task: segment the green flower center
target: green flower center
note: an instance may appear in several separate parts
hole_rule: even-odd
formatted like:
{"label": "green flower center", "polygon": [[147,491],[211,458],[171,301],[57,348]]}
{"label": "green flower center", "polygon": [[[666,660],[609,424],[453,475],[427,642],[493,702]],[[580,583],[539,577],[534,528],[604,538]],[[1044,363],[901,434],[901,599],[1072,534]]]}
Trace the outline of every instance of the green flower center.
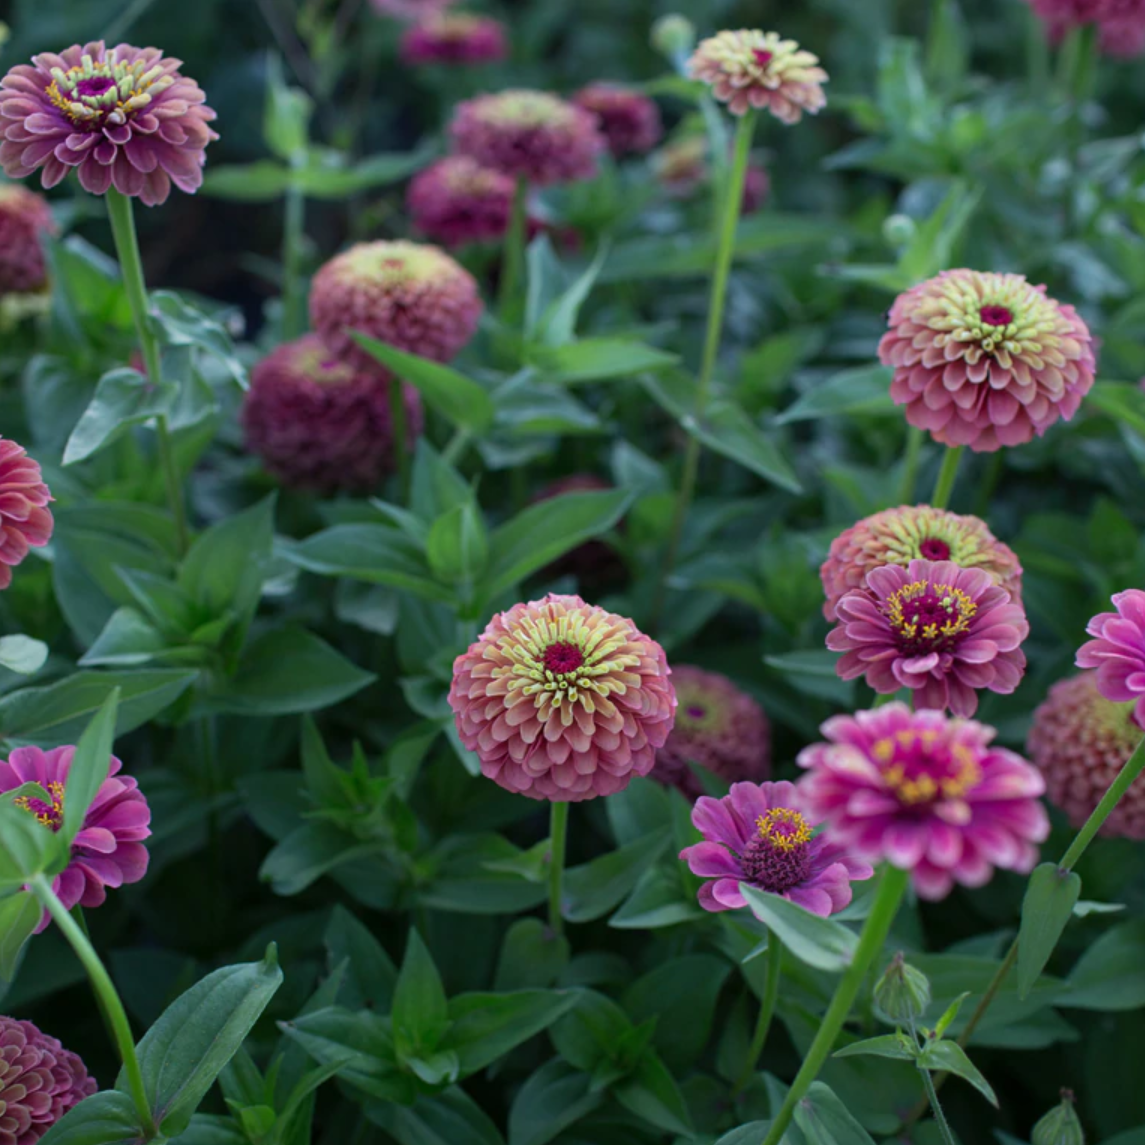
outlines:
{"label": "green flower center", "polygon": [[155,96],[176,82],[157,65],[148,68],[147,61],[138,60],[131,64],[117,61],[114,48],[104,61],[96,62],[88,55],[83,55],[81,64],[65,71],[58,67],[51,70],[53,81],[46,90],[49,100],[75,124],[93,130],[125,124],[132,114],[147,106]]}

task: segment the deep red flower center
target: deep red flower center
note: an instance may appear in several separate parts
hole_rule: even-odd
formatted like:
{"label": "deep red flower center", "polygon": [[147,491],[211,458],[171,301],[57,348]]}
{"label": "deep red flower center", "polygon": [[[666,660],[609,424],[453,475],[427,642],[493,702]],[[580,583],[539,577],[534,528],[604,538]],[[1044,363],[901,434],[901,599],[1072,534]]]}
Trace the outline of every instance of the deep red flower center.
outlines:
{"label": "deep red flower center", "polygon": [[919,545],[919,553],[922,558],[936,561],[949,559],[951,555],[950,545],[946,541],[936,538],[924,538]]}
{"label": "deep red flower center", "polygon": [[811,857],[809,850],[812,837],[811,827],[800,813],[789,808],[777,807],[770,810],[756,821],[757,832],[740,857],[741,864],[748,881],[771,893],[784,893],[807,879],[810,873]]}
{"label": "deep red flower center", "polygon": [[900,654],[911,657],[949,651],[965,636],[977,611],[977,605],[965,592],[950,585],[936,584],[929,581],[917,581],[904,586],[884,601],[883,610],[894,632]]}
{"label": "deep red flower center", "polygon": [[984,324],[997,327],[1006,326],[1013,322],[1013,314],[1008,308],[998,305],[986,305],[980,308],[979,318]]}
{"label": "deep red flower center", "polygon": [[901,803],[910,806],[929,804],[941,799],[961,798],[981,780],[981,769],[973,752],[962,744],[941,742],[938,730],[908,728],[876,741],[870,752],[881,769],[885,784]]}
{"label": "deep red flower center", "polygon": [[560,675],[573,672],[580,668],[585,662],[583,652],[575,645],[565,642],[559,642],[548,646],[543,652],[542,661],[544,668],[556,675]]}
{"label": "deep red flower center", "polygon": [[757,65],[762,68],[766,68],[770,64],[774,57],[774,53],[765,49],[754,49],[752,54]]}
{"label": "deep red flower center", "polygon": [[50,803],[33,796],[21,796],[13,800],[14,805],[32,814],[42,824],[51,828],[54,832],[58,832],[62,824],[64,789],[63,784],[54,781],[47,784],[46,789],[51,798]]}
{"label": "deep red flower center", "polygon": [[94,76],[80,80],[75,86],[74,92],[81,97],[96,97],[101,96],[117,86],[115,80],[108,76]]}

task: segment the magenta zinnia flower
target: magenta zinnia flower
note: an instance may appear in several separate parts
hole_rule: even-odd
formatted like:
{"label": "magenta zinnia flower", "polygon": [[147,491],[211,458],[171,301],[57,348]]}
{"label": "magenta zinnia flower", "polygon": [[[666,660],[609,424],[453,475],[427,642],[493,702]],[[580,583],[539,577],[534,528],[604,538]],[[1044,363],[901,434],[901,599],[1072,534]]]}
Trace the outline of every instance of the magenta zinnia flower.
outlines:
{"label": "magenta zinnia flower", "polygon": [[423,170],[412,180],[407,192],[406,202],[415,228],[431,239],[451,248],[474,242],[499,241],[507,232],[514,192],[514,182],[508,175],[485,168],[467,156],[451,156],[442,159]]}
{"label": "magenta zinnia flower", "polygon": [[[345,362],[333,358],[319,337],[311,334],[279,347],[254,367],[241,414],[247,449],[259,456],[268,471],[288,486],[324,493],[339,491],[368,492],[395,468],[389,394],[390,386],[401,383],[373,372],[361,373]],[[413,447],[422,427],[422,409],[416,389],[404,385],[408,449]]]}
{"label": "magenta zinnia flower", "polygon": [[881,363],[895,368],[890,393],[896,404],[905,405],[909,424],[929,431],[936,441],[952,446],[965,445],[980,453],[1029,442],[1060,418],[1071,419],[1094,382],[1095,360],[1090,332],[1074,309],[1047,297],[1045,286],[1032,286],[1022,275],[987,273],[963,269],[946,271],[898,296],[889,314],[889,329],[878,346]]}
{"label": "magenta zinnia flower", "polygon": [[465,13],[439,12],[431,15],[408,28],[401,39],[401,54],[404,62],[411,65],[438,63],[474,64],[499,61],[507,56],[507,44],[504,26],[497,19]]}
{"label": "magenta zinnia flower", "polygon": [[672,672],[678,703],[676,723],[664,746],[658,751],[652,777],[662,783],[677,787],[685,796],[694,799],[703,794],[703,786],[689,765],[698,764],[725,782],[760,782],[770,774],[770,724],[761,706],[725,676],[688,665],[676,665]]}
{"label": "magenta zinnia flower", "polygon": [[494,170],[541,185],[569,182],[592,178],[596,174],[598,158],[608,145],[593,115],[579,107],[547,92],[513,89],[464,101],[458,105],[449,130],[455,150]]}
{"label": "magenta zinnia flower", "polygon": [[850,591],[839,600],[835,609],[839,623],[827,636],[827,647],[843,654],[836,668],[841,678],[850,680],[862,675],[875,691],[886,695],[906,686],[916,692],[915,703],[922,708],[947,709],[959,716],[972,716],[978,705],[977,690],[984,688],[1003,694],[1013,693],[1023,674],[1026,660],[1019,646],[1030,632],[1023,608],[982,569],[961,568],[949,561],[912,560],[906,568],[890,564],[868,572],[866,589]]}
{"label": "magenta zinnia flower", "polygon": [[30,1022],[0,1015],[0,1145],[34,1145],[69,1111],[97,1090],[97,1083],[88,1074],[83,1062],[77,1054],[65,1049],[57,1039],[44,1034]]}
{"label": "magenta zinnia flower", "polygon": [[696,801],[692,814],[693,825],[704,835],[704,841],[681,850],[679,857],[687,862],[693,874],[709,879],[698,891],[699,902],[706,910],[716,912],[748,905],[740,889],[741,882],[778,895],[824,918],[845,908],[852,900],[851,881],[870,879],[874,870],[826,834],[812,834],[818,821],[807,816],[794,784],[783,781],[758,784],[746,782],[732,784],[729,794],[721,799],[703,796]]}
{"label": "magenta zinnia flower", "polygon": [[1075,663],[1080,668],[1097,669],[1097,687],[1107,699],[1116,702],[1135,702],[1134,717],[1145,728],[1145,590],[1129,589],[1112,596],[1112,603],[1117,611],[1098,614],[1087,625],[1086,633],[1095,638],[1080,646]]}
{"label": "magenta zinnia flower", "polygon": [[578,596],[549,594],[543,600],[520,604],[492,618],[479,640],[455,660],[449,700],[463,745],[480,757],[482,772],[507,790],[538,799],[576,801],[619,792],[636,776],[647,775],[672,726],[677,702],[663,648],[625,618],[588,604]]}
{"label": "magenta zinnia flower", "polygon": [[313,279],[310,298],[310,317],[314,328],[334,356],[361,370],[383,372],[379,364],[351,339],[351,331],[360,331],[401,350],[440,362],[448,362],[469,342],[478,324],[483,308],[476,280],[453,259],[436,247],[402,241],[378,241],[356,245],[323,265]]}
{"label": "magenta zinnia flower", "polygon": [[[72,843],[70,864],[53,882],[54,891],[68,910],[77,904],[89,909],[105,902],[107,887],[115,888],[140,881],[146,873],[149,855],[142,841],[150,835],[150,809],[134,777],[119,777],[122,763],[115,756],[110,757],[107,775],[87,812],[82,828]],[[60,830],[68,776],[75,749],[72,745],[44,751],[37,747],[14,748],[7,761],[0,761],[0,793],[11,791],[29,782],[39,784],[51,798],[51,804],[32,797],[19,797],[14,802],[54,831]],[[46,910],[37,930],[43,930],[51,920]]]}
{"label": "magenta zinnia flower", "polygon": [[20,185],[0,185],[0,296],[41,292],[47,288],[47,275],[42,244],[43,236],[55,233],[56,227],[46,199]]}
{"label": "magenta zinnia flower", "polygon": [[631,154],[643,154],[656,146],[664,133],[659,108],[653,100],[639,92],[614,83],[598,82],[584,87],[571,98],[575,104],[594,115],[613,155],[618,158]]}
{"label": "magenta zinnia flower", "polygon": [[1028,0],[1034,10],[1047,26],[1051,38],[1056,41],[1062,39],[1070,30],[1090,24],[1097,25],[1101,50],[1112,56],[1129,57],[1140,55],[1145,48],[1145,0]]}
{"label": "magenta zinnia flower", "polygon": [[48,504],[53,500],[47,485],[43,482],[40,467],[16,442],[0,438],[0,589],[8,588],[12,578],[11,569],[21,563],[28,554],[29,547],[41,547],[49,543],[54,523]]}
{"label": "magenta zinnia flower", "polygon": [[164,58],[160,50],[120,44],[110,50],[100,41],[34,57],[32,64],[13,67],[0,83],[0,163],[10,178],[23,178],[41,168],[44,188],[54,187],[74,167],[85,190],[101,195],[111,187],[150,206],[165,202],[172,184],[191,194],[201,186],[206,144],[219,137],[207,124],[216,117],[196,83],[180,74],[181,60]]}
{"label": "magenta zinnia flower", "polygon": [[836,840],[871,862],[885,861],[910,873],[918,895],[929,900],[945,898],[956,882],[973,888],[989,882],[994,867],[1028,873],[1038,861],[1037,845],[1049,835],[1048,816],[1038,798],[1045,788],[1041,775],[1025,760],[1006,749],[990,746],[996,731],[975,721],[950,718],[935,710],[912,711],[897,701],[875,710],[831,718],[820,729],[829,742],[810,745],[799,754],[798,763],[809,770],[798,789],[809,810],[827,823]]}
{"label": "magenta zinnia flower", "polygon": [[[1045,777],[1049,800],[1066,813],[1073,828],[1080,827],[1097,806],[1145,734],[1133,718],[1133,703],[1115,703],[1102,696],[1095,673],[1086,672],[1054,683],[1045,701],[1035,710],[1026,748],[1029,756]],[[1100,829],[1103,835],[1145,840],[1145,776],[1138,776]]]}
{"label": "magenta zinnia flower", "polygon": [[1021,565],[1014,551],[995,538],[985,523],[977,517],[960,515],[925,505],[898,507],[882,511],[862,520],[842,533],[832,542],[828,556],[819,571],[827,599],[823,608],[825,619],[834,620],[836,604],[847,592],[865,587],[867,574],[873,569],[888,564],[907,566],[913,559],[948,560],[962,567],[982,568],[1017,601],[1021,599]]}
{"label": "magenta zinnia flower", "polygon": [[688,72],[692,78],[710,85],[715,98],[727,104],[733,115],[744,115],[750,108],[765,109],[787,125],[798,123],[804,112],[815,114],[827,103],[822,86],[828,79],[827,73],[820,67],[818,57],[800,48],[796,41],[784,40],[775,32],[742,29],[737,31],[723,31],[700,42],[688,62]]}

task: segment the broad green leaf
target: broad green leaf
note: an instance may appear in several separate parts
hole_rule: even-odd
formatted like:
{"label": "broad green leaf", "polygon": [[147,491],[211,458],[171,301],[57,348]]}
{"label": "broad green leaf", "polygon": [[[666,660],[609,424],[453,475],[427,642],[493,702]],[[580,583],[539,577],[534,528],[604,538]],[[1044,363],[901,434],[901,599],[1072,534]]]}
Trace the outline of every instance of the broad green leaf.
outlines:
{"label": "broad green leaf", "polygon": [[1099,379],[1085,398],[1085,404],[1099,410],[1117,422],[1124,425],[1139,435],[1145,438],[1145,393],[1136,384]]}
{"label": "broad green leaf", "polygon": [[69,438],[64,453],[63,464],[67,466],[85,460],[112,443],[130,428],[169,410],[175,391],[173,386],[167,384],[155,385],[133,368],[121,367],[109,371],[100,378],[91,401]]}
{"label": "broad green leaf", "polygon": [[5,799],[0,799],[0,894],[7,894],[21,889],[36,875],[49,870],[64,853],[59,836],[48,827],[38,822],[33,814]]}
{"label": "broad green leaf", "polygon": [[457,1052],[463,1077],[479,1071],[552,1024],[577,1004],[578,996],[574,991],[519,990],[511,993],[472,993],[459,995],[448,1002],[448,1013],[451,1024],[441,1046]]}
{"label": "broad green leaf", "polygon": [[173,1145],[250,1145],[250,1139],[240,1126],[230,1117],[224,1117],[219,1115],[195,1114],[186,1130],[170,1143]]}
{"label": "broad green leaf", "polygon": [[[715,1145],[757,1145],[764,1140],[771,1125],[771,1121],[753,1121],[737,1128],[722,1136],[716,1141]],[[785,1134],[785,1142],[789,1136]]]}
{"label": "broad green leaf", "polygon": [[932,277],[940,271],[958,263],[953,261],[956,248],[982,196],[982,187],[970,187],[960,181],[956,181],[949,192],[927,220],[918,227],[912,241],[900,259],[900,268],[911,285]]}
{"label": "broad green leaf", "polygon": [[740,888],[753,914],[771,929],[791,954],[807,964],[820,970],[839,971],[850,965],[858,940],[847,927],[829,918],[820,917],[778,895],[762,891],[748,883],[741,883]]}
{"label": "broad green leaf", "polygon": [[43,914],[43,907],[31,891],[19,891],[0,899],[0,983],[11,982],[19,968],[21,955],[27,940],[31,937]]}
{"label": "broad green leaf", "polygon": [[1076,873],[1059,868],[1055,863],[1043,863],[1031,874],[1022,905],[1018,952],[1018,995],[1024,999],[1048,962],[1073,912],[1081,891],[1081,879]]}
{"label": "broad green leaf", "polygon": [[40,1145],[141,1145],[146,1139],[133,1103],[129,1096],[117,1090],[107,1090],[88,1097],[71,1110],[40,1139]]}
{"label": "broad green leaf", "polygon": [[30,675],[36,673],[45,664],[48,654],[48,646],[43,642],[24,635],[17,634],[0,637],[0,667],[22,675]]}
{"label": "broad green leaf", "polygon": [[361,1005],[382,1013],[390,1011],[393,992],[397,979],[397,970],[389,956],[378,940],[363,923],[342,906],[336,905],[323,938],[332,966],[336,966],[347,959],[349,964],[344,986],[355,989]]}
{"label": "broad green leaf", "polygon": [[874,1145],[874,1141],[833,1091],[825,1084],[817,1081],[812,1083],[804,1099],[798,1103],[795,1109],[795,1121],[806,1137],[807,1145]]}
{"label": "broad green leaf", "polygon": [[405,1105],[373,1102],[366,1106],[366,1117],[383,1128],[399,1145],[505,1145],[495,1124],[483,1110],[457,1086],[431,1097],[421,1097]]}
{"label": "broad green leaf", "polygon": [[197,303],[173,291],[159,290],[150,293],[151,305],[158,321],[166,344],[170,346],[189,346],[201,351],[221,365],[239,386],[245,388],[247,383],[245,367],[235,351],[233,340],[218,310],[209,312]]}
{"label": "broad green leaf", "polygon": [[82,828],[86,815],[103,782],[108,778],[120,690],[115,687],[109,694],[79,740],[68,773],[63,811],[62,835],[69,846]]}
{"label": "broad green leaf", "polygon": [[429,532],[426,544],[427,559],[435,576],[445,583],[456,585],[464,598],[470,593],[471,587],[484,570],[489,556],[489,540],[485,524],[479,511],[471,501],[454,507],[435,521]]}
{"label": "broad green leaf", "polygon": [[275,893],[284,896],[298,894],[337,867],[368,855],[383,852],[384,848],[375,841],[357,839],[330,822],[318,820],[304,823],[274,847],[264,860],[259,872],[260,879],[270,883]]}
{"label": "broad green leaf", "polygon": [[837,1058],[856,1056],[873,1056],[901,1060],[913,1061],[918,1055],[917,1047],[912,1046],[908,1037],[900,1033],[877,1036],[852,1043],[834,1052],[833,1056]]}
{"label": "broad green leaf", "polygon": [[306,150],[308,145],[310,119],[313,112],[313,101],[307,93],[286,83],[280,58],[272,52],[267,62],[267,95],[263,121],[263,137],[270,151],[281,159],[288,161]]}
{"label": "broad green leaf", "polygon": [[564,1130],[599,1107],[606,1094],[602,1091],[591,1091],[591,1077],[558,1059],[553,1059],[532,1074],[517,1093],[509,1114],[509,1145],[545,1145]]}
{"label": "broad green leaf", "polygon": [[956,1074],[969,1082],[997,1108],[999,1103],[992,1088],[958,1043],[944,1040],[930,1043],[923,1049],[918,1059],[918,1064],[929,1071],[944,1071]]}
{"label": "broad green leaf", "polygon": [[580,340],[559,346],[531,346],[526,350],[529,364],[559,383],[572,384],[621,378],[678,364],[679,356],[641,343],[613,337],[600,337]]}
{"label": "broad green leaf", "polygon": [[405,954],[395,987],[392,1014],[393,1029],[396,1040],[404,1038],[412,1049],[419,1051],[431,1051],[438,1048],[450,1023],[447,999],[439,974],[430,953],[416,930],[410,929]]}
{"label": "broad green leaf", "polygon": [[571,922],[586,922],[603,916],[620,903],[630,892],[639,879],[663,854],[670,840],[669,832],[662,830],[566,871],[564,885],[563,916]]}
{"label": "broad green leaf", "polygon": [[137,667],[150,661],[167,649],[167,641],[150,621],[132,607],[121,607],[114,612],[95,641],[79,661],[80,665],[86,667]]}
{"label": "broad green leaf", "polygon": [[377,153],[352,166],[345,166],[341,153],[312,149],[308,163],[293,173],[293,180],[308,198],[338,200],[372,189],[401,181],[425,165],[432,153],[423,149],[397,153]]}
{"label": "broad green leaf", "polygon": [[893,415],[899,411],[890,397],[891,368],[876,364],[847,370],[837,374],[804,393],[775,419],[777,424],[859,413]]}
{"label": "broad green leaf", "polygon": [[1142,951],[1145,947],[1145,920],[1138,918],[1114,926],[1089,946],[1078,961],[1068,979],[1070,989],[1062,995],[1057,1004],[1068,1007],[1102,1011],[1134,1010],[1145,1004],[1145,962],[1142,958]]}
{"label": "broad green leaf", "polygon": [[570,947],[567,938],[555,932],[538,918],[522,918],[513,923],[506,933],[502,945],[494,981],[495,989],[502,991],[535,987],[546,987],[554,984],[569,961]]}
{"label": "broad green leaf", "polygon": [[250,164],[231,164],[220,166],[208,166],[205,172],[201,193],[210,197],[247,202],[270,202],[282,197],[291,181],[291,172],[284,164],[271,160],[261,160]]}
{"label": "broad green leaf", "polygon": [[[546,887],[525,880],[513,870],[507,868],[506,861],[520,858],[520,850],[501,836],[491,832],[474,835],[456,835],[443,839],[425,859],[433,873],[432,878],[418,890],[419,902],[434,909],[464,913],[505,914],[530,909],[545,900]],[[452,730],[452,720],[445,730]]]}
{"label": "broad green leaf", "polygon": [[612,1087],[613,1095],[626,1109],[665,1132],[692,1136],[692,1127],[687,1105],[668,1069],[654,1052],[648,1050],[640,1059],[634,1071]]}
{"label": "broad green leaf", "polygon": [[535,330],[528,331],[530,337],[543,344],[550,346],[561,346],[573,339],[580,310],[586,300],[599,276],[607,255],[607,247],[602,245],[592,262],[578,278],[574,280],[562,294],[553,300],[540,316]]}
{"label": "broad green leaf", "polygon": [[553,1025],[549,1032],[555,1049],[570,1064],[583,1072],[592,1073],[603,1063],[615,1060],[620,1045],[634,1030],[633,1024],[621,1008],[607,996],[591,990],[582,990],[576,1007]]}

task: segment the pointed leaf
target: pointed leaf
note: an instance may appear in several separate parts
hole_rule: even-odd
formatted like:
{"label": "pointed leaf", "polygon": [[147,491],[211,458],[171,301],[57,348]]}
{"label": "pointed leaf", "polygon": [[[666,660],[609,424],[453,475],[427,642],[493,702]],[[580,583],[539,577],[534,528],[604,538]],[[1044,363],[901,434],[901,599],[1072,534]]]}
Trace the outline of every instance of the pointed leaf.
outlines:
{"label": "pointed leaf", "polygon": [[420,1050],[433,1050],[438,1047],[449,1024],[448,1004],[440,976],[430,953],[416,930],[411,929],[394,993],[392,1019],[395,1038],[405,1037],[413,1048]]}
{"label": "pointed leaf", "polygon": [[840,1058],[851,1056],[874,1056],[899,1060],[914,1060],[918,1055],[917,1047],[912,1048],[906,1035],[889,1034],[866,1039],[849,1044],[834,1052],[832,1056]]}
{"label": "pointed leaf", "polygon": [[146,1139],[133,1103],[130,1097],[116,1090],[108,1090],[92,1095],[73,1108],[40,1139],[39,1145],[144,1145]]}
{"label": "pointed leaf", "polygon": [[17,634],[0,637],[0,667],[22,675],[31,675],[38,671],[46,661],[49,649],[45,643],[27,636]]}
{"label": "pointed leaf", "polygon": [[1073,912],[1081,891],[1081,879],[1075,872],[1063,870],[1053,863],[1042,863],[1031,874],[1023,901],[1018,945],[1018,983],[1019,997],[1025,999],[1048,962]]}
{"label": "pointed leaf", "polygon": [[950,1041],[938,1041],[930,1044],[923,1049],[918,1059],[919,1066],[930,1071],[944,1071],[956,1074],[968,1081],[997,1108],[999,1103],[992,1088],[981,1073],[958,1044]]}
{"label": "pointed leaf", "polygon": [[748,883],[740,883],[740,889],[754,915],[770,928],[793,955],[810,966],[823,970],[838,971],[850,965],[858,940],[846,926],[831,919],[818,916],[776,894],[762,891]]}
{"label": "pointed leaf", "polygon": [[505,994],[474,993],[460,995],[449,1001],[448,1012],[451,1024],[442,1046],[458,1053],[463,1077],[476,1072],[500,1058],[518,1045],[547,1028],[577,1004],[578,994],[569,991],[521,990]]}
{"label": "pointed leaf", "polygon": [[33,893],[29,891],[20,891],[0,899],[0,983],[12,982],[18,969],[25,945],[43,916],[43,908]]}
{"label": "pointed leaf", "polygon": [[109,694],[79,740],[68,773],[63,811],[62,836],[70,846],[83,826],[85,817],[103,782],[108,778],[120,694],[120,689],[115,688]]}
{"label": "pointed leaf", "polygon": [[136,370],[124,367],[111,370],[100,378],[93,397],[69,438],[64,452],[63,465],[68,466],[88,458],[112,443],[131,427],[145,422],[169,409],[175,390],[171,385],[156,386]]}

